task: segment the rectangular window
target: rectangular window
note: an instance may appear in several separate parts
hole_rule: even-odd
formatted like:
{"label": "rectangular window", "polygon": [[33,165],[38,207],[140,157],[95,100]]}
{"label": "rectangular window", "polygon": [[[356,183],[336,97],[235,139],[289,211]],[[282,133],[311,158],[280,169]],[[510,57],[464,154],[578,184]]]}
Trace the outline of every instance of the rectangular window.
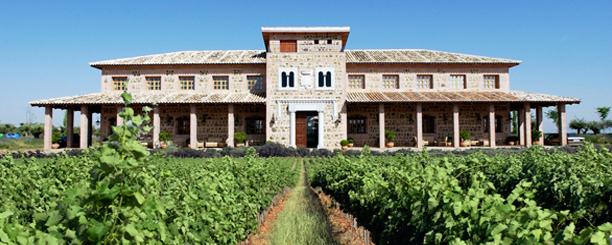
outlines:
{"label": "rectangular window", "polygon": [[364,77],[363,75],[349,75],[348,79],[349,81],[349,88],[352,89],[363,89],[365,88]]}
{"label": "rectangular window", "polygon": [[[495,132],[500,133],[502,132],[502,124],[503,120],[502,116],[495,116]],[[483,124],[484,132],[489,132],[488,116],[484,116],[486,117],[483,117],[483,121],[484,125]]]}
{"label": "rectangular window", "polygon": [[182,118],[184,119],[177,119],[178,123],[178,134],[190,134],[190,119],[186,119]]}
{"label": "rectangular window", "polygon": [[247,77],[248,83],[248,89],[253,90],[262,90],[263,88],[263,76],[249,76]]}
{"label": "rectangular window", "polygon": [[161,77],[148,77],[146,78],[147,82],[147,90],[161,90]]}
{"label": "rectangular window", "polygon": [[113,90],[118,91],[126,91],[127,89],[127,87],[125,86],[126,80],[127,82],[127,77],[113,77]]}
{"label": "rectangular window", "polygon": [[263,134],[265,133],[264,124],[264,119],[260,118],[255,118],[257,119],[247,119],[246,122],[247,130],[247,134]]}
{"label": "rectangular window", "polygon": [[366,119],[364,118],[358,117],[360,118],[349,118],[348,121],[348,133],[366,134]]}
{"label": "rectangular window", "polygon": [[194,77],[179,77],[180,85],[180,90],[195,90],[195,81]]}
{"label": "rectangular window", "polygon": [[229,90],[229,77],[225,76],[219,76],[217,77],[213,77],[213,84],[214,90]]}
{"label": "rectangular window", "polygon": [[423,133],[435,133],[435,127],[434,129],[435,123],[435,117],[431,116],[424,116],[423,119]]}
{"label": "rectangular window", "polygon": [[417,88],[424,89],[431,89],[433,88],[432,77],[431,75],[417,75]]}
{"label": "rectangular window", "polygon": [[397,89],[399,88],[398,75],[383,75],[383,88],[392,89]]}
{"label": "rectangular window", "polygon": [[465,89],[466,87],[466,80],[464,75],[451,75],[450,78],[450,88],[455,89]]}
{"label": "rectangular window", "polygon": [[495,89],[499,89],[499,80],[497,75],[484,75],[483,79],[484,81],[484,88]]}
{"label": "rectangular window", "polygon": [[281,40],[280,43],[280,52],[297,52],[297,41],[295,40]]}

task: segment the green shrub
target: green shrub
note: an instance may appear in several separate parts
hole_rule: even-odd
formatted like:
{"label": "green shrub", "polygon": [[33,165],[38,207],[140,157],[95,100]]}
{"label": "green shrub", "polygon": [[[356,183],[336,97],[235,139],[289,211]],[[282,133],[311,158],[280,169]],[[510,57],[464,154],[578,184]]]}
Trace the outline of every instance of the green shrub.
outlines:
{"label": "green shrub", "polygon": [[385,133],[385,138],[391,142],[395,139],[395,133],[391,130],[386,130]]}
{"label": "green shrub", "polygon": [[354,143],[354,140],[351,138],[349,138],[347,139],[348,143]]}
{"label": "green shrub", "polygon": [[468,140],[470,139],[470,133],[466,130],[461,130],[460,133],[460,139],[465,140],[463,141]]}
{"label": "green shrub", "polygon": [[532,130],[531,131],[531,137],[532,141],[534,141],[539,140],[542,135],[542,132],[538,130],[534,130],[536,129]]}
{"label": "green shrub", "polygon": [[53,132],[52,135],[52,143],[58,143],[60,141],[61,137],[61,133],[59,132]]}
{"label": "green shrub", "polygon": [[246,139],[247,134],[246,133],[241,131],[236,131],[234,135],[234,139],[236,143],[244,143]]}
{"label": "green shrub", "polygon": [[341,146],[347,146],[349,142],[348,140],[341,140],[340,142]]}
{"label": "green shrub", "polygon": [[169,132],[160,132],[159,135],[159,139],[161,142],[165,142],[170,141],[171,137],[171,133]]}

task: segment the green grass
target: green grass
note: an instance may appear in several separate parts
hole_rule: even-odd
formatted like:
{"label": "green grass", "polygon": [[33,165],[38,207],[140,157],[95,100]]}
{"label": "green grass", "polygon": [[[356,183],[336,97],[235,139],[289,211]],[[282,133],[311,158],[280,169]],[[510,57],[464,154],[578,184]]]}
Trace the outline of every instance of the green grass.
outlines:
{"label": "green grass", "polygon": [[326,244],[337,244],[333,237],[332,229],[324,214],[324,211],[320,204],[319,200],[315,193],[310,189],[303,163],[300,163],[300,172],[297,186],[292,192],[286,203],[284,210],[277,219],[270,235],[270,244],[295,245],[311,244],[315,245]]}
{"label": "green grass", "polygon": [[28,137],[14,138],[9,138],[3,137],[1,138],[0,139],[0,149],[14,150],[27,149],[41,149],[42,151],[43,145],[43,139],[39,138]]}

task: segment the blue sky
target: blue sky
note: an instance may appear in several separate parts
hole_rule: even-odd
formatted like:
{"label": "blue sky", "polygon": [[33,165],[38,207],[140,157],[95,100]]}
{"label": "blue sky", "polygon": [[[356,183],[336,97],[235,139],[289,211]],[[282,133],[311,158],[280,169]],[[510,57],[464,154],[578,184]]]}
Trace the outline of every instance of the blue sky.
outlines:
{"label": "blue sky", "polygon": [[[351,30],[346,49],[427,49],[522,60],[522,64],[510,69],[511,89],[516,90],[565,96],[584,99],[581,104],[568,106],[568,121],[573,118],[598,119],[594,107],[612,106],[612,84],[612,1],[392,1],[383,3],[360,1],[285,1],[281,2],[245,1],[0,1],[0,123],[25,123],[28,101],[89,93],[100,92],[100,71],[89,66],[88,62],[178,51],[198,50],[264,49],[260,28],[264,26],[350,26]],[[60,125],[64,114],[60,109],[54,112],[54,125]],[[43,122],[44,109],[34,108],[35,121]],[[545,127],[547,132],[555,130],[551,121],[547,120]]]}

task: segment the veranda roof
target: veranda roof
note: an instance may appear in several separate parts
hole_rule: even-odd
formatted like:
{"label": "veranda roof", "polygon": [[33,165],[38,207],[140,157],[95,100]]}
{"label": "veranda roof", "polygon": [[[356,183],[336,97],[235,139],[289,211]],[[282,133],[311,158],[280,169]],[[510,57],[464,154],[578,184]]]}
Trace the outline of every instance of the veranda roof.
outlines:
{"label": "veranda roof", "polygon": [[546,103],[559,103],[576,104],[581,102],[581,99],[552,95],[543,94],[518,91],[501,92],[497,91],[493,92],[469,92],[464,92],[347,92],[347,102],[359,103],[360,102],[523,102]]}
{"label": "veranda roof", "polygon": [[[199,92],[181,92],[159,93],[148,93],[130,92],[133,98],[132,104],[149,104],[153,103],[162,104],[200,104],[223,103],[265,103],[265,92],[255,93],[246,92],[244,93],[221,93]],[[33,101],[29,102],[31,106],[37,106],[56,105],[60,106],[71,105],[93,105],[114,104],[118,105],[123,104],[121,93],[113,92],[96,93],[81,95],[56,98]]]}

